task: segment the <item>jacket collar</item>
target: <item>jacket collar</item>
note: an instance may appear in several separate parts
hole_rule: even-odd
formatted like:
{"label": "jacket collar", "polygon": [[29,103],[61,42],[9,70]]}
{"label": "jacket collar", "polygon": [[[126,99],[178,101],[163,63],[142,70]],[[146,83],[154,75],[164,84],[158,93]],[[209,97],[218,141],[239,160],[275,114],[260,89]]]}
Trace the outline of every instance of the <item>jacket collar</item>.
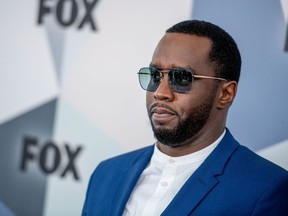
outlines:
{"label": "jacket collar", "polygon": [[162,214],[162,216],[187,215],[192,211],[211,190],[217,185],[219,180],[216,177],[222,174],[226,165],[226,164],[233,153],[239,146],[239,143],[235,140],[227,128],[227,130],[225,135],[221,142],[194,173],[186,182],[168,206]]}
{"label": "jacket collar", "polygon": [[110,209],[110,213],[109,215],[121,216],[123,213],[126,204],[141,174],[146,167],[150,160],[152,156],[154,150],[154,146],[149,146],[134,162],[131,166],[127,167],[127,169],[119,176],[120,180],[119,181],[119,185],[115,193],[115,195],[112,201],[112,205]]}

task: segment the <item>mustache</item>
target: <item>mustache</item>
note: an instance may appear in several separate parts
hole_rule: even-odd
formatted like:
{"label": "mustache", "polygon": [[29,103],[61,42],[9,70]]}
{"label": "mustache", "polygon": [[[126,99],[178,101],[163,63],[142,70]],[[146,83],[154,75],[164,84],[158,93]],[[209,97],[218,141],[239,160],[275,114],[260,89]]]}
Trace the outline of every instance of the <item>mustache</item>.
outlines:
{"label": "mustache", "polygon": [[174,113],[178,116],[178,114],[176,110],[175,110],[171,107],[167,105],[162,103],[157,102],[155,103],[154,103],[150,106],[149,111],[149,116],[153,115],[152,114],[152,109],[156,107],[161,107],[166,109]]}

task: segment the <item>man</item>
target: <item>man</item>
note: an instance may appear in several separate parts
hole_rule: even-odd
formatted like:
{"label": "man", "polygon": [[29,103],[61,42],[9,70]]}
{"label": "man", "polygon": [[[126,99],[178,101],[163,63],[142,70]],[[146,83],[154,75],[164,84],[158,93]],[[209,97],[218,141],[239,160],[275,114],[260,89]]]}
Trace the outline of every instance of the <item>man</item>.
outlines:
{"label": "man", "polygon": [[154,145],[101,162],[91,177],[83,210],[83,215],[135,215],[150,216],[154,215],[173,216],[192,215],[200,216],[207,215],[232,216],[259,215],[273,215],[281,216],[288,215],[288,172],[272,163],[260,157],[236,141],[225,126],[228,110],[236,95],[241,65],[241,58],[236,43],[226,32],[217,26],[204,21],[191,20],[179,23],[168,29],[155,50],[150,66],[141,68],[138,74],[141,87],[147,91],[147,109],[156,141]]}

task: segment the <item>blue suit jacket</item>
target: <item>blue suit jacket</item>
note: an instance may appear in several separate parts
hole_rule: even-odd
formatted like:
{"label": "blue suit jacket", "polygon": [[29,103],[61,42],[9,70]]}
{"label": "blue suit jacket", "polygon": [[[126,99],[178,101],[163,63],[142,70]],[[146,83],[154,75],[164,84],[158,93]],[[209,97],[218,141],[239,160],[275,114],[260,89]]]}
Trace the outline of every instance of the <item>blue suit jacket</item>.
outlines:
{"label": "blue suit jacket", "polygon": [[[226,216],[224,215],[235,216],[256,215],[263,216],[267,215],[276,216],[288,216],[288,172],[274,164],[260,157],[245,147],[238,144],[227,129],[226,134],[221,142],[187,181],[165,210],[161,215],[166,216],[182,216],[186,215],[205,216]],[[153,152],[153,145],[145,148],[110,159],[100,163],[91,177],[82,214],[84,216],[114,216],[122,215],[127,201],[139,177],[149,162]]]}

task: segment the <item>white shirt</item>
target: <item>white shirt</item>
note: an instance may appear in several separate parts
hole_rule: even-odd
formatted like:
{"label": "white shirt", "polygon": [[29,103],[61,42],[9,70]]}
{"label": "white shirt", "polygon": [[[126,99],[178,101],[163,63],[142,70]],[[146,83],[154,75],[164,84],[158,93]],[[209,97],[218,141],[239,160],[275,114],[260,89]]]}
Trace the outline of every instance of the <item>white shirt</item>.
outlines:
{"label": "white shirt", "polygon": [[123,216],[159,216],[165,209],[188,179],[217,146],[225,135],[226,129],[217,140],[210,145],[198,151],[185,156],[175,157],[168,156],[160,151],[155,144],[153,155],[149,163],[142,173],[134,189],[131,194],[124,211]]}

